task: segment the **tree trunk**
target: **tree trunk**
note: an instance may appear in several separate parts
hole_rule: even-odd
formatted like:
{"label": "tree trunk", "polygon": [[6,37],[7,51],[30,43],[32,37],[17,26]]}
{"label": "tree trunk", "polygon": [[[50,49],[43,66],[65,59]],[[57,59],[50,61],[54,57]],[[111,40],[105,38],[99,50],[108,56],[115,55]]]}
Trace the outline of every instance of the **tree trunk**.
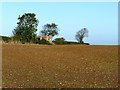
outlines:
{"label": "tree trunk", "polygon": [[83,38],[80,38],[80,44],[84,43],[83,42]]}

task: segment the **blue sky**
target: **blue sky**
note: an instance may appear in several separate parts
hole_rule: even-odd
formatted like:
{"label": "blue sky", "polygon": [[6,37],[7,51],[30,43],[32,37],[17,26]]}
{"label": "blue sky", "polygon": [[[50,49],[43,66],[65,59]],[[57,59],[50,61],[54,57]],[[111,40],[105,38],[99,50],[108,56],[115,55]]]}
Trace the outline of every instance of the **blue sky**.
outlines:
{"label": "blue sky", "polygon": [[10,36],[12,35],[12,32],[15,27],[16,27],[17,19],[19,15],[23,15],[25,13],[34,13],[36,14],[36,18],[39,19],[39,24],[37,33],[39,36],[39,31],[41,30],[43,25],[47,23],[56,23],[58,26],[60,30],[59,33],[59,35],[53,38],[59,37],[63,37],[67,40],[72,41],[76,41],[75,39],[75,35],[77,31],[85,27],[89,30],[89,35],[86,39],[85,37],[84,40],[85,42],[89,42],[91,44],[98,45],[98,44],[102,45],[107,44],[117,44],[118,42],[118,3],[116,2],[74,2],[76,3],[70,2],[35,2],[18,2],[5,2],[1,4],[2,6],[1,10],[0,11],[2,11],[2,31],[1,35]]}

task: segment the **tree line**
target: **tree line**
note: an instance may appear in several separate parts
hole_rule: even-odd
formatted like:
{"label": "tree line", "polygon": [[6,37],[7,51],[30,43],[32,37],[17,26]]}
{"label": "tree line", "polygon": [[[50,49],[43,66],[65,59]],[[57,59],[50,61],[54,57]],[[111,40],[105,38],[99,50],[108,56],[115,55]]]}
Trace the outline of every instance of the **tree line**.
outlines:
{"label": "tree line", "polygon": [[[18,17],[18,20],[17,25],[12,32],[11,40],[16,43],[20,43],[24,44],[27,43],[42,44],[49,44],[49,42],[48,41],[43,39],[41,40],[37,37],[40,37],[36,35],[38,34],[36,33],[38,24],[39,24],[39,20],[36,18],[36,14],[32,13],[27,13],[23,14],[24,15]],[[64,39],[64,37],[58,38],[57,38],[54,40],[52,41],[56,44],[72,44],[70,43],[77,44],[84,44],[83,38],[88,36],[88,32],[87,28],[83,28],[77,32],[76,33],[75,37],[78,42],[69,42]],[[40,32],[40,36],[47,36],[51,36],[51,40],[55,35],[58,35],[60,30],[58,29],[58,25],[54,24],[56,23],[52,23],[50,24],[46,24],[43,26],[41,31]]]}

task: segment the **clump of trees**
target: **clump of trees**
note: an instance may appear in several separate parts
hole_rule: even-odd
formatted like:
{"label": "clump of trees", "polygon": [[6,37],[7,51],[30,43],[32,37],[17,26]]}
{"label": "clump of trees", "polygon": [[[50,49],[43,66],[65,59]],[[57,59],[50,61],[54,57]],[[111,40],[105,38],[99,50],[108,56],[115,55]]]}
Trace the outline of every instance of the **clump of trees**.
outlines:
{"label": "clump of trees", "polygon": [[[49,39],[45,39],[45,38],[50,36],[52,38],[50,39],[49,40],[53,40],[52,39],[56,34],[57,36],[59,32],[58,25],[54,23],[49,24],[45,24],[42,28],[42,30],[40,32],[40,36],[37,36],[36,31],[37,31],[37,27],[39,22],[37,18],[36,19],[36,14],[32,13],[26,13],[24,14],[23,15],[18,17],[18,20],[17,25],[13,31],[12,32],[13,36],[11,37],[3,37],[3,40],[7,43],[13,41],[15,43],[20,43],[24,44],[27,43],[42,44],[46,44],[50,45],[53,44],[48,41],[47,40]],[[64,37],[58,38],[57,38],[54,40],[52,41],[56,44],[61,44],[59,45],[66,44],[87,44],[89,43],[84,43],[83,39],[88,36],[88,32],[87,28],[83,28],[77,32],[75,36],[75,37],[78,42],[76,42],[66,41]],[[43,36],[42,38],[41,40],[41,36]]]}
{"label": "clump of trees", "polygon": [[[14,29],[12,33],[13,33],[12,39],[18,43],[19,43],[19,42],[24,44],[25,43],[34,43],[38,44],[36,43],[40,44],[42,43],[45,44],[49,44],[49,42],[45,40],[39,40],[39,38],[38,38],[36,33],[38,24],[39,22],[37,18],[36,20],[36,15],[33,13],[26,13],[23,15],[18,17],[17,27]],[[44,28],[40,31],[40,35],[43,36],[49,36],[53,37],[58,34],[58,25],[54,24],[56,23],[50,23],[52,24],[47,24],[42,27]]]}

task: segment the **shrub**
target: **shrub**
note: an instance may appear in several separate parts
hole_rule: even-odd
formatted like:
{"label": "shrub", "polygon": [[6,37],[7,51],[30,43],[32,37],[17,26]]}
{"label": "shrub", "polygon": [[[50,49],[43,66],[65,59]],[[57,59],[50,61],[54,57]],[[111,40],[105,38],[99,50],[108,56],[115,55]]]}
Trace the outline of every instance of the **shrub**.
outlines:
{"label": "shrub", "polygon": [[56,38],[53,42],[56,44],[67,44],[67,43],[63,37],[61,38]]}
{"label": "shrub", "polygon": [[46,45],[44,44],[51,45],[48,40],[47,42],[45,39],[40,40],[38,39],[37,43],[39,44],[43,44]]}
{"label": "shrub", "polygon": [[6,43],[10,42],[11,40],[11,38],[6,36],[1,36],[3,41]]}

